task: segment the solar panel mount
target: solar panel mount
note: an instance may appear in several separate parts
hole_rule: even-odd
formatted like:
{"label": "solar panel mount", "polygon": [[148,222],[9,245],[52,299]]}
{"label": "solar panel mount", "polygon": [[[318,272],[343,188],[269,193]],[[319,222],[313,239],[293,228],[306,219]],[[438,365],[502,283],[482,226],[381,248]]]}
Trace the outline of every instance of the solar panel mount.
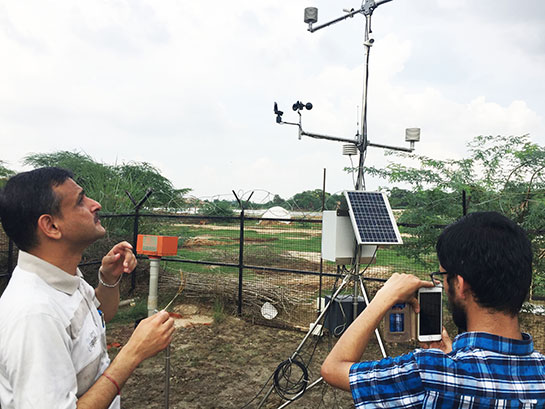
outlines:
{"label": "solar panel mount", "polygon": [[382,192],[352,191],[345,191],[344,194],[346,198],[349,209],[349,213],[356,240],[359,245],[372,245],[403,244],[397,225],[386,194]]}

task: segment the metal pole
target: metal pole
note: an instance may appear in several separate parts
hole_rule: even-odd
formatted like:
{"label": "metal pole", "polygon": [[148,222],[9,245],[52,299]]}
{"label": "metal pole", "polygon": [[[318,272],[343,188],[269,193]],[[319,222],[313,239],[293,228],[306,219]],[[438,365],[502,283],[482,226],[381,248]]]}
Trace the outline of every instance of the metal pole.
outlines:
{"label": "metal pole", "polygon": [[[379,347],[384,358],[386,358],[387,354],[381,338],[380,332],[379,332],[378,328],[375,328],[375,333],[377,341],[379,345]],[[360,275],[358,278],[361,289],[362,295],[363,295],[365,300],[366,306],[368,306],[370,302],[369,301],[367,293],[362,279]]]}
{"label": "metal pole", "polygon": [[369,64],[370,50],[371,44],[369,40],[369,35],[370,23],[371,15],[366,15],[365,27],[364,36],[364,69],[363,75],[364,79],[363,84],[362,103],[361,122],[361,133],[360,137],[365,144],[367,141],[367,102],[368,90]]}
{"label": "metal pole", "polygon": [[[242,314],[242,299],[243,271],[244,267],[243,258],[244,236],[244,205],[242,201],[238,197],[233,189],[232,192],[236,199],[239,204],[241,210],[240,217],[240,225],[239,248],[239,261],[238,265],[239,269],[239,278],[238,299],[238,303],[237,312],[239,316]],[[253,190],[246,202],[249,203],[254,193]]]}
{"label": "metal pole", "polygon": [[243,286],[243,268],[244,262],[243,264],[244,236],[244,208],[242,205],[240,216],[240,225],[239,248],[239,267],[238,300],[238,308],[237,312],[240,317],[242,314],[242,308]]}
{"label": "metal pole", "polygon": [[[324,258],[320,257],[319,278],[319,287],[318,308],[318,315],[320,312],[322,307],[321,302],[322,297],[323,275],[322,277],[323,271],[323,259]],[[326,179],[326,168],[324,168],[323,171],[323,179],[322,200],[322,215],[325,209],[325,197],[326,191],[325,193]]]}
{"label": "metal pole", "polygon": [[[138,231],[139,215],[139,210],[144,203],[154,191],[149,187],[141,200],[137,203],[130,193],[131,192],[125,191],[125,192],[134,206],[134,213],[133,238],[133,252],[136,257],[136,252]],[[131,288],[130,292],[132,293],[135,289],[136,285],[136,270],[131,275]]]}
{"label": "metal pole", "polygon": [[170,344],[166,347],[165,354],[165,409],[169,409],[169,400],[170,378]]}
{"label": "metal pole", "polygon": [[[136,257],[137,240],[139,229],[139,208],[137,207],[136,206],[134,215],[133,232],[133,239],[132,244],[133,248],[133,252]],[[131,288],[130,292],[132,293],[135,289],[136,285],[136,270],[132,272],[131,277]]]}
{"label": "metal pole", "polygon": [[463,216],[467,215],[467,205],[466,196],[466,192],[464,189],[462,192],[462,204]]}
{"label": "metal pole", "polygon": [[368,145],[367,122],[367,108],[368,86],[368,79],[369,75],[368,71],[369,67],[369,58],[371,43],[369,39],[369,35],[371,20],[371,15],[366,15],[365,31],[364,38],[364,55],[365,59],[364,66],[364,80],[363,84],[362,107],[361,128],[361,132],[359,136],[358,145],[360,152],[356,190],[363,190],[363,176],[364,172],[363,170],[366,150]]}
{"label": "metal pole", "polygon": [[355,263],[354,287],[353,292],[353,307],[352,322],[355,321],[358,316],[358,286],[356,280],[356,276],[358,276],[359,272],[359,262],[361,255],[361,246],[357,246],[356,256]]}
{"label": "metal pole", "polygon": [[323,381],[323,377],[321,377],[319,378],[311,384],[307,386],[307,388],[296,395],[288,401],[283,404],[276,409],[281,409],[286,407],[289,405],[301,396],[307,391]]}

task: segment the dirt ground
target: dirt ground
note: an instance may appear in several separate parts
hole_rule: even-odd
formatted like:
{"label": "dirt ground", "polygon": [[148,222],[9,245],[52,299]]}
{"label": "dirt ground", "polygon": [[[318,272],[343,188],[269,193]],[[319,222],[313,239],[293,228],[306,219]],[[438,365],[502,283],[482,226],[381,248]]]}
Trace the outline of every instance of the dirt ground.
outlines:
{"label": "dirt ground", "polygon": [[[278,365],[289,358],[304,338],[305,333],[252,324],[236,317],[226,315],[221,322],[214,322],[211,311],[202,306],[183,306],[177,308],[183,320],[176,320],[177,327],[171,347],[171,355],[169,399],[169,409],[196,408],[257,408],[263,399],[263,408],[276,408],[286,402],[274,391],[264,400],[272,384],[271,377]],[[165,408],[165,352],[142,363],[128,381],[122,391],[122,409],[142,409]],[[303,396],[289,404],[289,408],[353,408],[350,393],[335,390],[322,382],[305,392]],[[314,352],[309,369],[310,383],[319,378],[319,367],[334,340],[327,336],[319,337],[311,336],[305,344],[301,352],[301,359],[306,363]],[[133,325],[114,324],[108,327],[107,338],[111,346],[109,355],[113,358],[132,333]],[[375,360],[381,356],[376,342],[372,342],[364,357]],[[407,345],[388,349],[392,356],[410,349]],[[297,381],[302,373],[298,367],[293,366],[290,381]]]}

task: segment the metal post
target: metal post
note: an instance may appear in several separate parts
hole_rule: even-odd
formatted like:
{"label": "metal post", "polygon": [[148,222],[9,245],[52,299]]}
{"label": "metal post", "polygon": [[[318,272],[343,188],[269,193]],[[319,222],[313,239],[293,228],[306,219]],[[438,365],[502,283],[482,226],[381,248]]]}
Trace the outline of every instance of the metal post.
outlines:
{"label": "metal post", "polygon": [[[133,241],[132,239],[133,252],[136,257],[137,239],[139,231],[139,208],[135,208],[134,218],[133,229]],[[131,277],[131,288],[130,292],[132,293],[134,290],[136,286],[136,270],[132,272]]]}
{"label": "metal post", "polygon": [[[380,333],[378,327],[376,327],[374,332],[382,354],[385,359],[387,357],[387,353],[384,345],[382,341]],[[364,284],[363,280],[360,275],[358,278],[361,291],[365,301],[367,307],[370,303],[369,300]]]}
{"label": "metal post", "polygon": [[237,312],[240,317],[242,314],[242,308],[243,286],[242,288],[243,282],[243,268],[244,262],[243,264],[244,248],[244,208],[242,205],[240,216],[240,225],[239,248],[239,272],[238,295],[238,308]]}
{"label": "metal post", "polygon": [[466,192],[464,189],[462,192],[462,204],[463,216],[467,215],[467,205],[466,196]]}
{"label": "metal post", "polygon": [[368,70],[369,68],[369,62],[370,48],[372,44],[369,38],[371,19],[371,14],[365,16],[366,20],[365,26],[364,43],[364,55],[365,59],[364,66],[364,75],[362,101],[361,134],[359,135],[358,146],[360,151],[357,180],[356,185],[356,190],[364,190],[364,164],[368,142],[367,117],[368,82],[369,74]]}
{"label": "metal post", "polygon": [[[240,225],[239,248],[239,278],[238,299],[238,303],[237,312],[239,316],[242,315],[242,298],[243,272],[244,266],[243,259],[244,237],[244,205],[242,201],[238,197],[233,189],[232,192],[236,199],[239,204],[241,210],[240,217]],[[254,192],[252,192],[247,200],[249,202]]]}
{"label": "metal post", "polygon": [[[125,191],[125,192],[133,204],[134,206],[134,214],[135,220],[134,218],[133,233],[133,252],[136,257],[137,238],[138,234],[139,212],[140,208],[153,192],[152,188],[148,188],[146,192],[140,201],[137,203],[130,193],[131,192]],[[131,288],[130,292],[132,293],[136,286],[136,270],[131,275]]]}
{"label": "metal post", "polygon": [[356,252],[355,265],[355,272],[354,281],[352,307],[353,307],[352,322],[354,322],[358,316],[358,287],[355,276],[359,274],[359,262],[361,254],[361,246],[358,246],[358,248]]}
{"label": "metal post", "polygon": [[170,379],[170,344],[166,347],[165,354],[165,409],[169,409],[169,401]]}
{"label": "metal post", "polygon": [[[323,271],[323,259],[324,258],[320,257],[320,262],[319,273],[320,273],[319,280],[319,287],[318,308],[318,315],[320,312],[322,307],[321,303],[322,293],[323,279],[322,275]],[[322,200],[322,215],[325,209],[325,198],[326,190],[325,192],[326,180],[326,168],[324,168],[323,171],[323,179]],[[323,224],[323,220],[322,218],[322,222]]]}

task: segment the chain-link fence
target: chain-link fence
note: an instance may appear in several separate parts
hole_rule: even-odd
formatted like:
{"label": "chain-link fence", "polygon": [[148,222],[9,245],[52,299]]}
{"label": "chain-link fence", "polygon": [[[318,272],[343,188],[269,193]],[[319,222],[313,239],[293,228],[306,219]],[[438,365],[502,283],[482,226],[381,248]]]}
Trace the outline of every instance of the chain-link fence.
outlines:
{"label": "chain-link fence", "polygon": [[[147,214],[101,215],[109,235],[93,244],[85,253],[80,267],[90,285],[97,285],[97,268],[103,255],[119,240],[134,241],[137,233],[178,237],[178,256],[162,258],[159,282],[159,307],[164,307],[183,283],[184,287],[183,298],[198,299],[211,305],[220,304],[225,310],[257,323],[273,326],[308,330],[309,326],[318,317],[319,309],[339,285],[346,272],[332,262],[321,260],[322,219],[261,219],[242,215],[238,217],[213,217],[181,215]],[[375,261],[368,265],[362,264],[360,270],[368,294],[371,299],[382,284],[394,272],[412,273],[426,279],[430,269],[406,256],[395,246],[380,246],[377,251]],[[121,282],[121,297],[146,300],[148,289],[149,263],[145,257],[141,257],[137,268],[130,278]],[[17,250],[0,228],[0,295],[8,281],[17,259]],[[534,334],[536,347],[545,348],[545,335],[536,333],[535,319],[542,323],[542,319],[531,314],[521,314],[523,328]],[[353,296],[355,284],[349,281],[338,297]],[[277,315],[270,320],[271,312],[261,313],[266,302],[277,310]],[[401,226],[402,235],[408,235],[419,226]],[[430,261],[434,259],[434,254],[429,254]],[[437,226],[438,235],[441,226]]]}
{"label": "chain-link fence", "polygon": [[[331,295],[345,273],[333,263],[321,259],[322,225],[320,218],[295,219],[268,219],[247,217],[242,213],[236,217],[212,217],[189,215],[145,214],[101,215],[103,222],[110,233],[106,238],[95,243],[85,252],[81,268],[90,284],[96,284],[96,271],[101,258],[115,242],[122,240],[134,242],[137,233],[178,236],[178,253],[176,257],[163,258],[159,287],[160,302],[166,303],[184,281],[184,297],[194,297],[211,303],[218,302],[242,316],[260,323],[285,327],[307,328],[316,318],[323,298]],[[368,265],[362,264],[360,271],[370,297],[381,286],[380,280],[386,280],[394,272],[412,273],[424,278],[428,276],[429,268],[403,255],[396,246],[380,246],[377,251],[375,261]],[[132,277],[122,282],[122,297],[145,296],[148,288],[149,264],[143,256]],[[16,262],[17,250],[2,231],[0,235],[0,291],[2,291]],[[264,317],[261,310],[267,302],[279,312],[272,321]],[[353,295],[355,285],[350,281],[340,295]],[[416,226],[401,226],[406,235]]]}
{"label": "chain-link fence", "polygon": [[[162,270],[159,284],[160,298],[166,299],[175,292],[183,280],[185,297],[195,297],[213,302],[218,300],[241,315],[258,322],[285,327],[306,327],[316,319],[320,298],[329,296],[343,274],[332,262],[321,260],[321,219],[265,219],[245,217],[243,213],[238,217],[225,218],[197,216],[144,214],[137,216],[141,223],[133,224],[134,215],[102,215],[103,223],[112,231],[118,232],[94,244],[85,252],[81,268],[90,284],[96,284],[96,266],[114,242],[124,239],[130,242],[134,240],[134,229],[143,234],[157,234],[179,237],[178,256],[165,258],[161,262]],[[379,248],[375,263],[369,265],[363,273],[370,295],[374,294],[378,284],[372,279],[386,279],[394,272],[409,272],[421,275],[426,273],[423,269],[401,257],[391,248]],[[144,258],[130,280],[123,280],[122,297],[137,295],[145,296],[147,290],[148,264]],[[16,249],[10,252],[8,239],[3,235],[0,242],[1,270],[5,275],[10,272],[16,260]],[[265,319],[260,310],[267,302],[279,312],[273,320]],[[351,282],[344,293],[352,295],[354,286]]]}

